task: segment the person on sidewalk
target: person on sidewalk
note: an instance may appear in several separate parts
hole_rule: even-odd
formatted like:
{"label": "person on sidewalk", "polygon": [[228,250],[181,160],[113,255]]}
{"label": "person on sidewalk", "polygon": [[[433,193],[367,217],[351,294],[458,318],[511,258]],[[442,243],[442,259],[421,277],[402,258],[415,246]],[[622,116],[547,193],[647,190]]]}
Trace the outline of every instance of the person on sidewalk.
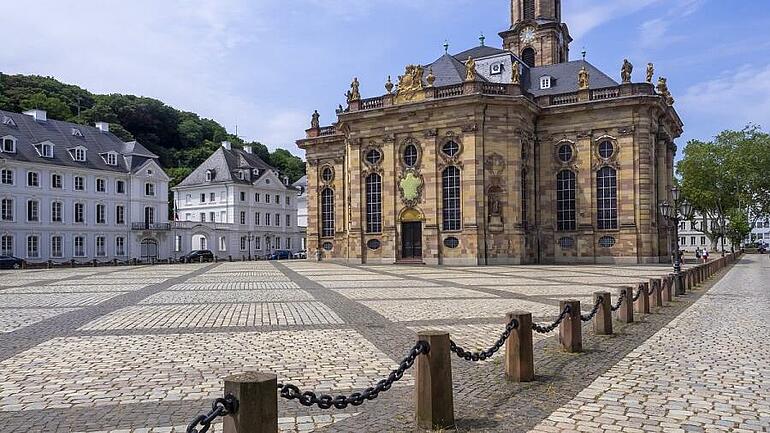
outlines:
{"label": "person on sidewalk", "polygon": [[709,258],[709,254],[708,250],[704,250],[703,257],[703,262],[706,263],[708,262]]}

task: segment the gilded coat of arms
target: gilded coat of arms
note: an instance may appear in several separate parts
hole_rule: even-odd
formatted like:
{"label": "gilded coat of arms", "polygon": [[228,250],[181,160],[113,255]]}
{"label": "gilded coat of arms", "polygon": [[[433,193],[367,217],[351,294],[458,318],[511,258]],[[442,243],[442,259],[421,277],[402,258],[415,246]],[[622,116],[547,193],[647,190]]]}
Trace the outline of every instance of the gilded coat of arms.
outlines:
{"label": "gilded coat of arms", "polygon": [[414,207],[419,201],[423,185],[423,179],[412,171],[408,171],[402,178],[399,184],[402,198],[405,204],[410,207]]}
{"label": "gilded coat of arms", "polygon": [[398,104],[408,102],[414,102],[424,100],[425,96],[423,90],[423,81],[424,70],[422,66],[416,65],[408,65],[406,67],[405,74],[399,77],[398,89],[396,94],[395,101]]}

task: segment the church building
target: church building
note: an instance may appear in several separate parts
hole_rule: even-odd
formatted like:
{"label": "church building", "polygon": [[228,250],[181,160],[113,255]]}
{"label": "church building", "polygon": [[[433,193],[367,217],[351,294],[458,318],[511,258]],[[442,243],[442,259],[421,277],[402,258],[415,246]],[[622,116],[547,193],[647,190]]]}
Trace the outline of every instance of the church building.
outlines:
{"label": "church building", "polygon": [[570,33],[561,16],[561,0],[511,0],[511,27],[500,33],[502,48],[487,46],[482,36],[480,45],[454,55],[447,51],[432,63],[409,65],[395,81],[388,77],[381,96],[361,98],[357,77],[347,93],[347,106],[338,108],[336,123],[322,127],[315,111],[305,138],[296,143],[306,151],[308,181],[308,257],[353,263],[418,263],[456,265],[548,263],[655,263],[668,261],[672,247],[671,229],[657,211],[659,202],[668,200],[673,180],[674,140],[681,135],[683,125],[673,106],[674,102],[664,77],[656,77],[653,63],[634,74],[631,62],[618,60],[618,82],[583,59],[570,60]]}

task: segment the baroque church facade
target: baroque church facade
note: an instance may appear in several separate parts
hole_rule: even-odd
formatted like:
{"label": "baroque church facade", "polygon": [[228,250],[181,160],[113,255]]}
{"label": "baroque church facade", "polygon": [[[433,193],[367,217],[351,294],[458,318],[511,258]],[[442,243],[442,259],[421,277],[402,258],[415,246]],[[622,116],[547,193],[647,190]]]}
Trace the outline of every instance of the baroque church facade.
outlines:
{"label": "baroque church facade", "polygon": [[358,79],[354,79],[347,94],[347,107],[339,107],[335,124],[321,127],[315,112],[305,138],[296,143],[306,151],[308,180],[308,257],[354,263],[419,263],[456,265],[550,263],[654,263],[668,261],[675,239],[657,210],[659,202],[670,199],[676,138],[681,135],[683,126],[664,78],[655,79],[654,65],[648,63],[644,79],[634,81],[632,64],[624,60],[617,81],[584,60],[569,60],[570,31],[561,20],[561,0],[511,0],[511,28],[500,33],[502,48],[486,46],[482,37],[480,46],[452,55],[448,51],[432,63],[407,66],[403,75],[385,82],[383,96],[361,98]]}

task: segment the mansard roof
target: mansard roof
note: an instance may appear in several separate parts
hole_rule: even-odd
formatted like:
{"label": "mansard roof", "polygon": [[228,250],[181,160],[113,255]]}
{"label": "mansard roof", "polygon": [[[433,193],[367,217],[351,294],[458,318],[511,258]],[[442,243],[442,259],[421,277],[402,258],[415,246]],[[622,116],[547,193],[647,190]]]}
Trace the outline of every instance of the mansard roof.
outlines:
{"label": "mansard roof", "polygon": [[511,52],[504,50],[498,48],[482,45],[464,51],[453,56],[460,61],[465,62],[469,56],[475,59],[487,57]]}
{"label": "mansard roof", "polygon": [[[35,163],[118,172],[131,172],[148,159],[156,159],[159,157],[137,142],[125,143],[115,135],[90,126],[55,120],[36,121],[32,116],[0,110],[0,118],[10,118],[14,122],[0,122],[0,136],[13,136],[16,140],[16,153],[0,153],[0,158],[14,161]],[[55,147],[53,158],[41,157],[33,146],[46,141],[53,143]],[[86,160],[82,162],[75,161],[67,150],[81,146],[86,149]],[[108,165],[100,155],[113,151],[127,158],[118,158],[116,166]],[[81,134],[73,134],[73,128],[78,130]],[[132,156],[139,159],[131,162]]]}
{"label": "mansard roof", "polygon": [[[424,66],[423,84],[427,85],[426,77],[430,69],[436,78],[434,86],[438,87],[458,84],[464,82],[466,77],[466,68],[464,63],[459,61],[456,57],[445,54],[432,63]],[[481,80],[486,81],[483,77],[477,74],[477,78]]]}
{"label": "mansard roof", "polygon": [[[278,170],[266,163],[258,156],[240,149],[234,148],[228,149],[224,147],[219,147],[210,157],[199,166],[178,185],[180,187],[220,183],[228,183],[251,184],[262,178],[268,171],[278,172]],[[249,174],[240,180],[235,174],[239,171],[243,171]],[[213,177],[211,181],[207,181],[207,172],[211,172]],[[260,174],[254,177],[253,170],[257,169]]]}
{"label": "mansard roof", "polygon": [[[583,60],[577,60],[552,65],[529,68],[528,73],[523,75],[523,87],[535,96],[549,95],[576,92],[579,90],[578,81],[578,75],[581,67],[585,66],[590,76],[589,82],[592,89],[617,86],[618,83],[600,70],[588,62]],[[539,78],[546,75],[556,79],[550,88],[541,90],[539,86]]]}

